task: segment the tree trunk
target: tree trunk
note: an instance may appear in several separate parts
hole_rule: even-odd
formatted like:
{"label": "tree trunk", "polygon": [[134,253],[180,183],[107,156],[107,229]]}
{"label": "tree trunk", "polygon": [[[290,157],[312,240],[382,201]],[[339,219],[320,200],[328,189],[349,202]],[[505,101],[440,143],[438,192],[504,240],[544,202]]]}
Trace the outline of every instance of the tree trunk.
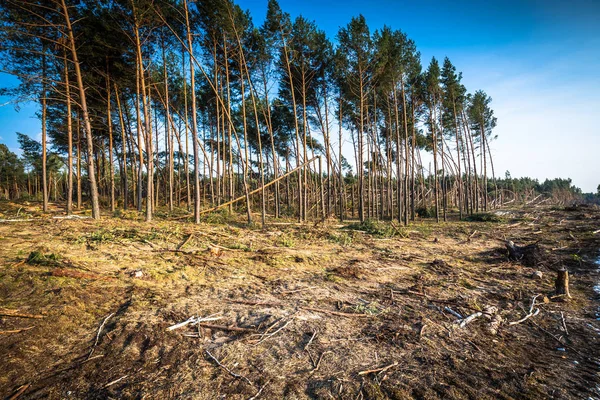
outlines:
{"label": "tree trunk", "polygon": [[572,298],[569,292],[569,274],[566,268],[562,267],[561,269],[557,270],[557,276],[555,282],[555,295],[563,295],[568,298]]}
{"label": "tree trunk", "polygon": [[80,94],[80,100],[84,123],[84,127],[86,131],[87,141],[88,163],[88,177],[90,184],[90,192],[92,204],[92,216],[95,220],[100,218],[100,213],[98,193],[94,164],[93,153],[93,142],[91,125],[88,112],[85,89],[84,89],[82,76],[78,59],[75,41],[67,6],[65,0],[62,0],[62,4],[63,12],[70,41],[70,46],[78,85]]}

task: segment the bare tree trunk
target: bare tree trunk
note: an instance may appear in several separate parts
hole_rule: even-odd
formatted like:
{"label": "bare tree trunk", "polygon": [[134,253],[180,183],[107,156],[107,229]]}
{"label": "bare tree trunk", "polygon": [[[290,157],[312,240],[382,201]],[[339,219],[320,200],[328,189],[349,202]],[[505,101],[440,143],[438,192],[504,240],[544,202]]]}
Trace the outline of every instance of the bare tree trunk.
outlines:
{"label": "bare tree trunk", "polygon": [[70,46],[72,54],[72,60],[74,64],[77,81],[80,93],[80,100],[83,117],[84,125],[86,132],[87,140],[88,162],[88,177],[90,184],[90,192],[92,204],[92,216],[95,220],[100,218],[100,212],[97,186],[95,172],[93,154],[93,144],[92,131],[88,113],[85,89],[84,89],[82,76],[78,59],[75,41],[68,12],[68,9],[65,0],[61,0],[63,12],[70,41]]}
{"label": "bare tree trunk", "polygon": [[80,116],[77,112],[77,209],[81,211],[82,205],[82,192],[81,177],[82,173],[81,164],[81,137]]}
{"label": "bare tree trunk", "polygon": [[117,86],[115,82],[114,86],[115,90],[115,95],[117,102],[117,106],[119,114],[119,119],[121,131],[122,143],[122,147],[123,165],[121,173],[122,177],[121,178],[123,187],[121,195],[123,204],[123,209],[127,211],[128,195],[127,170],[127,151],[125,127],[123,115],[121,107],[120,98]]}
{"label": "bare tree trunk", "polygon": [[[197,136],[197,114],[195,90],[195,71],[193,62],[190,62],[191,95],[192,119],[192,138],[194,158],[194,220],[196,224],[200,224],[200,193],[199,170],[199,152]],[[188,49],[191,55],[193,51],[192,34],[190,27],[189,18],[188,5],[187,0],[184,0],[184,5],[186,21],[186,26]]]}
{"label": "bare tree trunk", "polygon": [[109,148],[110,188],[110,202],[111,212],[115,212],[115,188],[114,175],[113,152],[113,131],[112,126],[111,103],[111,96],[110,77],[107,70],[107,75],[106,79],[107,83],[107,120],[109,136]]}
{"label": "bare tree trunk", "polygon": [[45,49],[43,49],[42,62],[42,96],[41,100],[42,114],[42,168],[43,204],[43,211],[44,213],[48,212],[48,200],[47,169],[47,127],[46,125],[47,115],[46,70],[46,60]]}
{"label": "bare tree trunk", "polygon": [[73,145],[72,122],[72,115],[71,102],[70,87],[69,72],[66,52],[65,50],[64,59],[64,67],[66,95],[67,115],[67,138],[68,142],[67,144],[68,148],[67,169],[67,204],[66,209],[67,215],[71,215],[73,210]]}

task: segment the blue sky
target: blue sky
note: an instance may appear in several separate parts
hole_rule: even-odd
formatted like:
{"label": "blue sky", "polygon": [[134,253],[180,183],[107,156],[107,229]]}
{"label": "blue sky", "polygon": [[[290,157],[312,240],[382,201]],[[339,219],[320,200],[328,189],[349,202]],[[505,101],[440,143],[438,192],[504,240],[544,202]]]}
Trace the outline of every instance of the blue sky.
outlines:
{"label": "blue sky", "polygon": [[[442,1],[424,0],[416,2],[385,0],[360,1],[354,0],[280,0],[281,8],[295,17],[300,14],[313,21],[333,39],[340,26],[346,25],[353,16],[362,13],[373,31],[385,25],[402,30],[417,43],[425,67],[433,55],[441,61],[447,55],[464,75],[463,81],[471,92],[483,88],[493,99],[492,106],[498,119],[497,140],[491,143],[497,176],[509,170],[513,176],[529,176],[537,178],[571,177],[576,185],[587,191],[595,192],[600,180],[600,0],[541,1],[515,0],[496,1],[470,0]],[[19,131],[35,137],[39,136],[40,126],[34,116],[35,106],[24,106],[17,114],[11,105],[0,107],[0,141],[16,149],[15,132]],[[266,12],[267,0],[239,0],[240,7],[251,10],[255,24],[261,24]],[[0,74],[0,85],[6,85],[7,77]],[[8,100],[0,99],[0,105]]]}

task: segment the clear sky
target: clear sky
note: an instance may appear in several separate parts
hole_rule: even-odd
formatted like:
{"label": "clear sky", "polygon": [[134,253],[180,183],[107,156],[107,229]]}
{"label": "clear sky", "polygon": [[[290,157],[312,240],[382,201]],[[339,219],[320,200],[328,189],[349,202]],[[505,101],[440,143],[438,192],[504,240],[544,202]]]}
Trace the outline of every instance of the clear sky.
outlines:
{"label": "clear sky", "polygon": [[[442,1],[426,0],[416,1],[372,0],[280,0],[281,8],[294,17],[301,14],[313,21],[333,40],[340,26],[346,25],[353,16],[363,13],[372,31],[386,25],[402,30],[415,41],[425,68],[433,55],[441,61],[446,55],[464,75],[463,81],[470,92],[483,88],[493,99],[492,106],[498,119],[497,140],[491,143],[497,175],[503,176],[508,169],[513,177],[528,176],[540,179],[569,176],[585,192],[595,192],[600,182],[600,0],[468,0]],[[40,127],[35,115],[35,106],[23,105],[19,114],[10,106],[0,106],[0,141],[17,150],[16,130],[39,138]],[[252,13],[255,24],[263,23],[267,0],[238,0],[238,4]],[[0,87],[13,79],[0,74]],[[8,100],[0,99],[0,105]]]}

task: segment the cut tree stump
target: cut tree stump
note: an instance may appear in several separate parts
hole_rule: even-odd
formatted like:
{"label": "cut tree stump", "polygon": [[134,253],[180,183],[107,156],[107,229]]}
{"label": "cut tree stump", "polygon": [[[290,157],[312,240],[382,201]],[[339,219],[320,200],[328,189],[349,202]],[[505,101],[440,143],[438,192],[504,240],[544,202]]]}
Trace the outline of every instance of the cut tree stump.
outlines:
{"label": "cut tree stump", "polygon": [[524,266],[529,267],[534,267],[540,264],[542,260],[542,254],[540,249],[537,243],[531,244],[524,246],[519,246],[510,240],[506,240],[505,245],[509,253],[509,259],[515,261],[521,262]]}
{"label": "cut tree stump", "polygon": [[555,295],[559,296],[563,295],[567,297],[567,298],[571,298],[569,291],[569,277],[568,270],[563,267],[557,271],[557,275],[555,283]]}

